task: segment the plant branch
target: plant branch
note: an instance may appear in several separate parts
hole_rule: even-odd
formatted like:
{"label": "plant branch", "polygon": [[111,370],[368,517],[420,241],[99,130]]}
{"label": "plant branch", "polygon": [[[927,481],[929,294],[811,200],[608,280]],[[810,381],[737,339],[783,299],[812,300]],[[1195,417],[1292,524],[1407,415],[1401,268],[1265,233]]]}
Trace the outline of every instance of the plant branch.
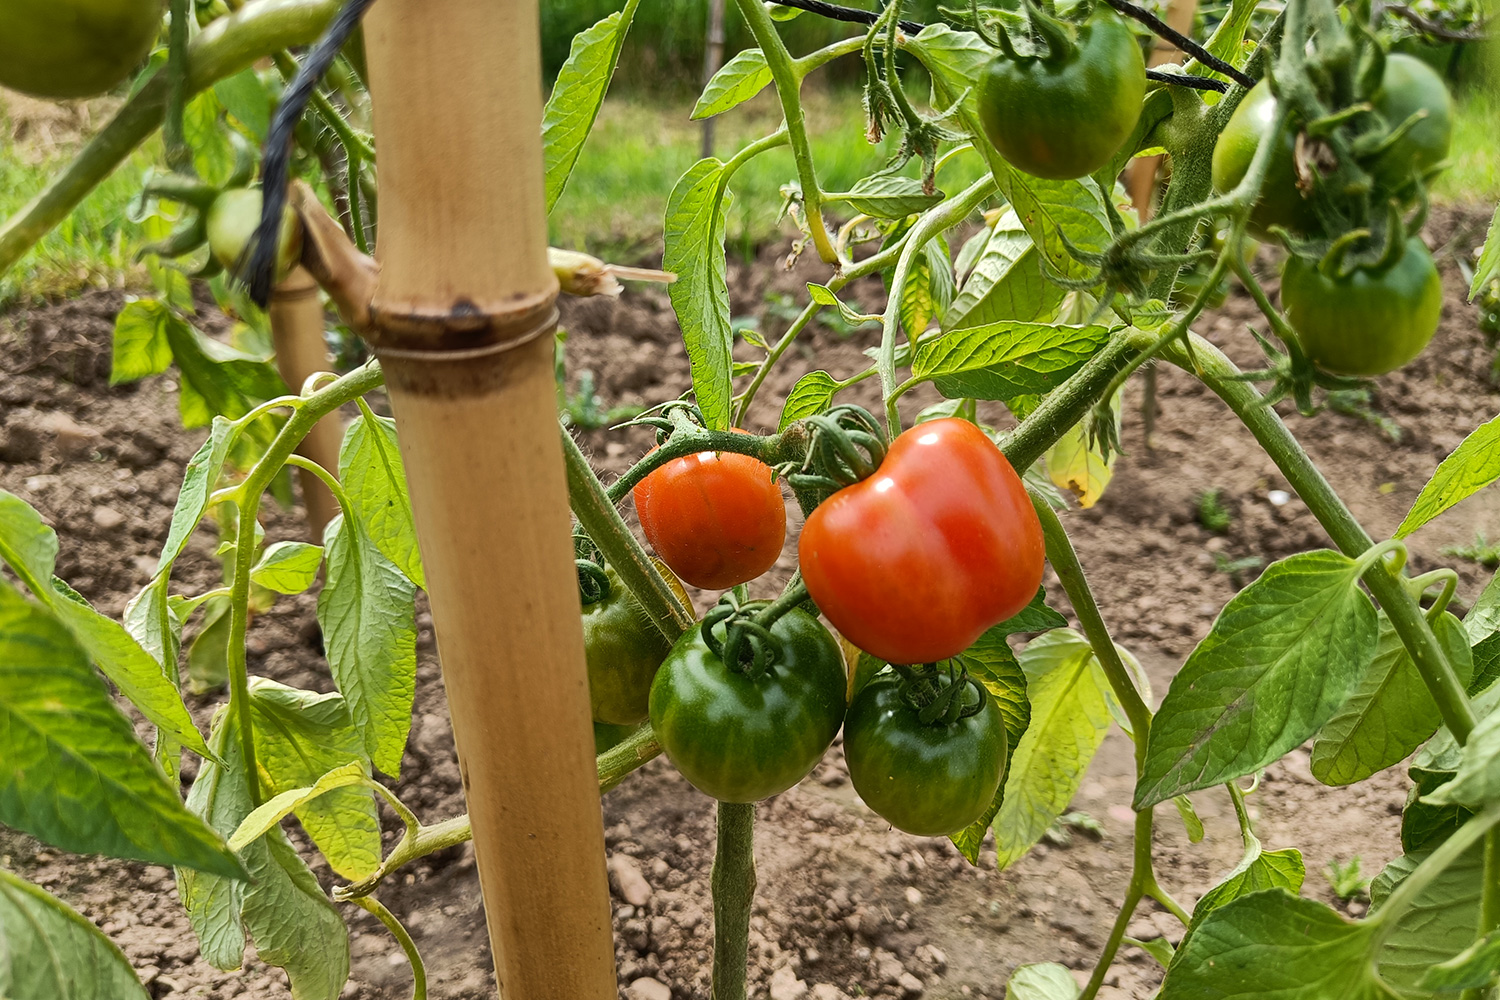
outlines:
{"label": "plant branch", "polygon": [[1133,830],[1133,860],[1131,876],[1124,899],[1103,949],[1087,984],[1079,995],[1079,1000],[1094,1000],[1117,953],[1136,908],[1147,892],[1148,886],[1153,885],[1151,849],[1153,829],[1153,811],[1149,808],[1137,813]]}
{"label": "plant branch", "polygon": [[1252,87],[1256,81],[1229,63],[1215,56],[1197,42],[1178,31],[1144,8],[1125,0],[1104,0],[1116,11],[1143,24],[1159,37],[1169,42],[1183,52],[1191,56],[1204,66],[1225,76],[1244,87]]}
{"label": "plant branch", "polygon": [[757,879],[753,852],[754,804],[720,802],[717,806],[716,852],[711,874],[711,888],[714,918],[714,941],[711,1000],[746,1000],[749,927]]}
{"label": "plant branch", "polygon": [[[1373,542],[1274,411],[1252,385],[1240,379],[1240,371],[1215,346],[1196,336],[1189,341],[1170,344],[1162,353],[1176,365],[1194,373],[1241,419],[1342,552],[1355,559],[1372,547]],[[1460,744],[1465,743],[1476,722],[1462,682],[1452,669],[1419,604],[1408,592],[1400,577],[1378,560],[1363,578],[1402,639],[1450,731]]]}
{"label": "plant branch", "polygon": [[391,911],[372,895],[359,897],[354,897],[350,900],[356,905],[377,917],[398,942],[407,958],[412,970],[414,981],[412,999],[417,1000],[427,1000],[427,979],[425,967],[417,947],[409,933]]}

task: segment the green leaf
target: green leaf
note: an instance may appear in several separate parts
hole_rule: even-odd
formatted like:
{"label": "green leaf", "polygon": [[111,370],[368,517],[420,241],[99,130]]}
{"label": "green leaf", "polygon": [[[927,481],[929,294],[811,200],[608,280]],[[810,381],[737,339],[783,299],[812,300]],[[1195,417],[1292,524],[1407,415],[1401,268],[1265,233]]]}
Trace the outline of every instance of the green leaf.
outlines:
{"label": "green leaf", "polygon": [[186,427],[208,426],[220,414],[234,420],[244,416],[258,403],[287,393],[287,389],[274,365],[268,361],[245,353],[204,335],[170,311],[164,311],[162,318],[163,328],[179,373],[179,412]]}
{"label": "green leaf", "polygon": [[1456,772],[1449,770],[1434,770],[1413,765],[1408,772],[1415,785],[1409,790],[1402,814],[1401,845],[1404,852],[1413,854],[1435,847],[1458,829],[1473,815],[1473,811],[1459,806],[1439,806],[1426,803],[1425,797],[1453,778]]}
{"label": "green leaf", "polygon": [[705,119],[725,112],[754,97],[772,81],[772,74],[760,48],[741,50],[717,71],[705,87],[690,116],[691,121]]}
{"label": "green leaf", "polygon": [[1463,748],[1462,759],[1454,778],[1425,797],[1427,804],[1442,806],[1458,805],[1471,809],[1479,809],[1500,799],[1500,713],[1491,713],[1480,720],[1471,733]]}
{"label": "green leaf", "polygon": [[929,24],[921,33],[907,41],[907,49],[930,71],[936,98],[934,106],[948,107],[963,97],[957,111],[966,129],[976,137],[975,148],[984,156],[996,180],[1001,196],[1011,205],[1052,270],[1068,278],[1094,278],[1093,268],[1077,260],[1069,251],[1063,237],[1076,248],[1098,252],[1113,240],[1101,191],[1092,179],[1052,181],[1035,178],[1011,167],[986,139],[978,118],[977,92],[973,84],[995,52],[972,32],[957,31],[942,24]]}
{"label": "green leaf", "polygon": [[1080,991],[1076,981],[1067,967],[1054,963],[1038,963],[1019,966],[1011,975],[1006,986],[1006,1000],[1075,1000]]}
{"label": "green leaf", "polygon": [[1227,604],[1174,679],[1151,728],[1143,771],[1135,791],[1135,808],[1145,808],[1185,792],[1208,787],[1258,770],[1301,744],[1330,720],[1351,693],[1375,652],[1378,624],[1374,607],[1358,585],[1362,565],[1336,552],[1321,550],[1301,553],[1271,565],[1260,577]]}
{"label": "green leaf", "polygon": [[1007,209],[990,233],[981,253],[942,319],[943,329],[948,332],[1003,322],[1043,321],[1053,316],[1066,293],[1064,288],[1044,278],[1035,246],[1013,210]]}
{"label": "green leaf", "polygon": [[1066,326],[1037,323],[999,322],[926,338],[917,347],[912,364],[913,377],[933,380],[940,392],[946,397],[1006,400],[1028,394],[1041,394],[1050,391],[1079,369],[1108,339],[1111,331],[1103,326]]}
{"label": "green leaf", "polygon": [[359,763],[350,763],[334,769],[321,777],[312,786],[290,789],[275,796],[252,811],[229,839],[231,849],[239,851],[264,835],[299,808],[332,791],[355,785],[364,785],[367,779],[364,769]]}
{"label": "green leaf", "polygon": [[[289,687],[261,678],[254,678],[250,689],[257,757],[263,788],[272,795],[319,784],[325,775],[348,764],[369,775],[369,757],[343,697],[336,693],[322,695]],[[296,807],[296,817],[335,871],[353,881],[374,874],[381,862],[380,826],[370,787],[342,789]]]}
{"label": "green leaf", "polygon": [[1283,889],[1294,895],[1299,893],[1305,878],[1305,864],[1301,854],[1295,847],[1273,851],[1263,851],[1258,841],[1254,841],[1239,864],[1222,880],[1210,889],[1200,898],[1193,911],[1193,926],[1197,927],[1208,914],[1234,900],[1252,893],[1272,889]]}
{"label": "green leaf", "polygon": [[1494,985],[1500,970],[1500,930],[1485,936],[1452,958],[1429,968],[1419,983],[1419,988],[1436,992],[1455,992],[1467,989],[1484,989]]}
{"label": "green leaf", "polygon": [[1500,206],[1497,207],[1489,226],[1485,241],[1478,261],[1475,267],[1468,294],[1468,301],[1472,302],[1488,283],[1500,275]]}
{"label": "green leaf", "polygon": [[1474,429],[1451,454],[1444,459],[1423,489],[1395,533],[1395,538],[1404,538],[1464,499],[1500,478],[1500,416]]}
{"label": "green leaf", "polygon": [[195,172],[207,182],[216,186],[223,186],[231,177],[235,164],[235,151],[220,123],[221,106],[215,92],[208,90],[188,99],[184,110],[183,125],[184,139],[193,152],[193,165]]}
{"label": "green leaf", "polygon": [[697,403],[711,429],[725,430],[730,425],[732,340],[724,247],[725,222],[732,195],[725,187],[721,161],[710,157],[697,162],[682,176],[669,196],[665,221],[663,269],[678,274],[678,280],[667,287],[690,360],[693,386]]}
{"label": "green leaf", "polygon": [[1004,799],[992,825],[995,834],[998,867],[1003,870],[1025,854],[1068,807],[1112,719],[1105,694],[1108,685],[1086,639],[1070,630],[1058,629],[1030,641],[1019,659],[1026,676],[1026,692],[1030,705],[1030,722],[1015,749],[1004,785]]}
{"label": "green leaf", "polygon": [[951,302],[953,291],[953,272],[946,243],[940,236],[923,245],[919,256],[915,259],[903,287],[899,312],[902,325],[910,339],[915,339],[923,333],[931,321],[942,313]]}
{"label": "green leaf", "polygon": [[825,412],[831,407],[833,396],[840,386],[839,381],[825,371],[815,370],[801,376],[788,394],[781,413],[778,430],[784,430],[796,420]]}
{"label": "green leaf", "polygon": [[[229,883],[219,877],[178,869],[178,888],[206,961],[218,968],[232,971],[242,965],[246,934],[254,941],[259,959],[287,970],[294,1000],[337,1000],[349,975],[349,938],[341,917],[278,827],[244,848],[241,855],[254,880],[250,883]],[[209,742],[223,763],[204,762],[187,802],[227,838],[253,810],[247,771],[240,749],[239,731],[231,715],[222,710],[215,718]]]}
{"label": "green leaf", "polygon": [[[1232,0],[1229,10],[1215,29],[1205,46],[1210,53],[1237,67],[1242,67],[1249,56],[1243,43],[1257,6],[1257,0]],[[1198,67],[1197,72],[1211,72],[1203,67]]]}
{"label": "green leaf", "polygon": [[1205,837],[1206,831],[1190,799],[1186,796],[1176,796],[1172,800],[1184,824],[1190,843],[1196,844],[1201,842]]}
{"label": "green leaf", "polygon": [[[1330,785],[1345,785],[1360,781],[1407,758],[1442,725],[1442,716],[1418,669],[1385,614],[1380,612],[1376,652],[1351,696],[1319,732],[1312,749],[1311,771],[1318,780]],[[1474,669],[1467,636],[1459,620],[1444,612],[1433,625],[1434,631],[1461,679],[1467,684]]]}
{"label": "green leaf", "polygon": [[1395,995],[1372,975],[1368,953],[1377,928],[1369,923],[1351,923],[1324,904],[1274,889],[1239,897],[1213,910],[1180,946],[1158,996],[1162,1000],[1190,1000],[1275,997],[1279,1000],[1395,1000]]}
{"label": "green leaf", "polygon": [[[1431,967],[1452,959],[1476,939],[1479,916],[1480,898],[1484,882],[1482,842],[1467,851],[1440,873],[1418,894],[1406,911],[1400,914],[1376,959],[1381,977],[1399,989],[1414,989]],[[1377,876],[1370,887],[1372,915],[1377,915],[1393,890],[1425,860],[1426,854],[1407,854],[1397,857]]]}
{"label": "green leaf", "polygon": [[232,422],[221,417],[212,421],[209,436],[188,463],[174,509],[167,537],[153,575],[160,576],[175,563],[207,510],[209,498],[218,481],[228,454],[230,439],[234,426]]}
{"label": "green leaf", "polygon": [[229,672],[228,651],[232,623],[231,604],[228,597],[214,597],[206,603],[200,629],[189,644],[187,656],[188,689],[191,694],[200,696],[219,689],[227,684]]}
{"label": "green leaf", "polygon": [[395,420],[375,415],[373,421],[363,413],[348,425],[340,450],[339,477],[356,515],[376,547],[419,587],[425,587],[425,576],[419,552],[407,482],[399,450]]}
{"label": "green leaf", "polygon": [[915,178],[888,174],[876,174],[861,179],[847,193],[845,200],[857,212],[883,219],[901,219],[927,210],[942,202],[946,196],[941,192],[925,193],[921,181]]}
{"label": "green leaf", "polygon": [[160,303],[147,299],[129,301],[116,317],[113,339],[110,385],[117,385],[165,372],[172,364],[172,353],[161,319],[164,310]]}
{"label": "green leaf", "polygon": [[92,661],[152,723],[197,753],[208,751],[165,667],[135,641],[121,624],[100,614],[81,598],[74,599],[57,592],[53,572],[59,547],[57,537],[30,505],[13,494],[0,489],[0,556],[44,605],[53,612]]}
{"label": "green leaf", "polygon": [[0,581],[0,821],[64,850],[199,868],[237,879],[245,872],[218,836],[184,808],[172,784],[136,736],[132,724],[117,708],[68,630],[42,606],[31,603]]}
{"label": "green leaf", "polygon": [[127,957],[86,918],[50,894],[0,868],[0,997],[42,1000],[149,1000],[150,996],[139,981]]}
{"label": "green leaf", "polygon": [[301,542],[283,541],[269,545],[251,571],[251,582],[282,594],[297,594],[305,591],[313,585],[322,562],[323,551],[320,546]]}
{"label": "green leaf", "polygon": [[213,92],[228,113],[234,117],[250,134],[257,144],[264,144],[269,132],[270,119],[274,101],[270,93],[253,67],[245,69],[214,84]]}
{"label": "green leaf", "polygon": [[1500,574],[1496,574],[1487,586],[1464,619],[1464,628],[1470,639],[1473,664],[1473,675],[1467,692],[1472,696],[1488,689],[1500,678]]}
{"label": "green leaf", "polygon": [[837,294],[826,285],[815,283],[808,283],[807,288],[812,301],[819,304],[836,308],[844,322],[852,326],[882,321],[882,316],[871,314],[861,314],[838,298]]}
{"label": "green leaf", "polygon": [[544,110],[542,130],[544,150],[546,207],[549,215],[565,189],[579,155],[596,119],[618,61],[619,53],[639,0],[627,0],[623,9],[607,16],[573,38],[569,56],[559,72]]}
{"label": "green leaf", "polygon": [[[984,686],[999,708],[1006,731],[1005,766],[1001,774],[1008,774],[1016,750],[1030,723],[1031,714],[1025,674],[998,626],[986,632],[974,645],[960,655],[960,660],[969,673]],[[949,837],[970,864],[978,864],[980,850],[991,825],[1004,803],[1005,783],[1003,779],[992,802],[973,823]]]}
{"label": "green leaf", "polygon": [[332,676],[344,698],[371,760],[384,773],[397,778],[411,722],[416,673],[414,587],[405,575],[377,549],[356,521],[340,515],[325,530],[327,581],[318,599],[317,612]]}

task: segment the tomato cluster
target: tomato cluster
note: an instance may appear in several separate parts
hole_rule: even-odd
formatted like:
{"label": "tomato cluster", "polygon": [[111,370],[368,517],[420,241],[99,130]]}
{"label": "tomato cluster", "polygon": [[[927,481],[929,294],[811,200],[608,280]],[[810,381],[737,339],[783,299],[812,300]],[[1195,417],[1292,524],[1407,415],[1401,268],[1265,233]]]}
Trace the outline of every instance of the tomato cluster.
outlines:
{"label": "tomato cluster", "polygon": [[[926,836],[951,833],[978,819],[993,801],[1003,775],[1007,736],[998,707],[955,660],[987,629],[1024,609],[1040,587],[1044,556],[1040,526],[1025,487],[1002,453],[978,427],[962,419],[938,419],[906,431],[881,453],[873,474],[834,492],[809,515],[798,546],[800,569],[812,605],[789,606],[759,625],[765,603],[740,605],[732,594],[668,650],[611,571],[609,596],[584,610],[595,721],[624,725],[646,713],[666,755],[695,787],[723,802],[752,802],[785,791],[812,771],[842,727],[851,778],[865,802],[899,829]],[[643,479],[635,494],[644,531],[666,564],[699,586],[730,586],[750,579],[775,563],[785,531],[784,501],[766,466],[741,454],[707,453],[670,461]],[[848,675],[838,643],[816,617],[819,609],[848,641],[885,664],[847,706]]]}

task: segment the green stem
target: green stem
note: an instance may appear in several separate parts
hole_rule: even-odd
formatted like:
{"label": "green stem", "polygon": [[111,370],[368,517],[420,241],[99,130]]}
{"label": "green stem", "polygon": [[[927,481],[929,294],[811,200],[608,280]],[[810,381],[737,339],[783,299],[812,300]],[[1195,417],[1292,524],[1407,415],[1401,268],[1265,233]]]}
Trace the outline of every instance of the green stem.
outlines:
{"label": "green stem", "polygon": [[690,609],[684,608],[623,520],[577,444],[567,430],[560,427],[571,506],[581,525],[660,632],[672,642],[694,623]]}
{"label": "green stem", "polygon": [[838,41],[792,61],[799,82],[816,69],[837,58],[860,52],[863,47],[865,40],[863,36],[856,36]]}
{"label": "green stem", "polygon": [[[19,258],[56,225],[162,123],[167,104],[168,80],[160,73],[135,94],[41,193],[0,226],[0,274],[8,270]],[[277,51],[316,41],[340,6],[339,0],[261,0],[206,27],[189,45],[187,97]]]}
{"label": "green stem", "polygon": [[377,917],[398,942],[408,959],[414,977],[413,1000],[427,1000],[427,979],[425,967],[415,943],[409,933],[392,912],[373,896],[352,898],[353,903]]}
{"label": "green stem", "polygon": [[189,23],[191,0],[170,0],[169,49],[167,66],[165,71],[167,78],[167,101],[164,124],[164,139],[166,159],[169,166],[178,173],[189,173],[192,169],[192,152],[184,137],[184,111],[186,102]]}
{"label": "green stem", "polygon": [[[1343,554],[1355,559],[1372,547],[1372,540],[1318,470],[1274,410],[1265,405],[1256,388],[1238,378],[1240,371],[1214,345],[1194,336],[1190,345],[1181,341],[1168,346],[1163,353],[1175,364],[1196,374],[1242,420]],[[1420,606],[1407,591],[1402,579],[1377,560],[1363,578],[1402,639],[1450,731],[1461,745],[1466,742],[1476,720],[1462,683],[1452,669]]]}
{"label": "green stem", "polygon": [[734,432],[703,429],[674,431],[667,443],[649,453],[607,488],[607,495],[611,503],[618,504],[650,473],[677,459],[704,452],[727,452],[752,457],[773,468],[788,462],[802,463],[806,456],[809,435],[801,428],[789,428],[778,435],[760,436]]}
{"label": "green stem", "polygon": [[1141,696],[1111,637],[1072,544],[1054,510],[1043,500],[1032,495],[1032,502],[1042,526],[1047,558],[1058,576],[1078,618],[1080,626],[1115,695],[1131,724],[1137,768],[1142,767],[1153,714]]}
{"label": "green stem", "polygon": [[[995,181],[992,175],[986,175],[959,194],[924,214],[912,228],[896,263],[889,289],[877,366],[882,384],[882,395],[886,403],[886,417],[888,432],[892,439],[901,432],[901,422],[894,395],[896,388],[896,340],[900,314],[900,307],[907,279],[919,253],[931,239],[964,219],[995,191]],[[908,331],[909,338],[914,342],[921,331]]]}
{"label": "green stem", "polygon": [[801,76],[764,5],[758,0],[736,0],[742,16],[753,34],[771,72],[783,110],[802,189],[802,197],[810,233],[820,257],[826,264],[837,264],[838,258],[822,215],[822,201],[800,96]]}
{"label": "green stem", "polygon": [[618,786],[630,773],[662,753],[662,748],[649,724],[643,724],[627,738],[597,757],[599,789],[602,795]]}
{"label": "green stem", "polygon": [[1399,924],[1401,918],[1411,907],[1430,883],[1477,842],[1488,835],[1500,820],[1500,801],[1491,804],[1468,820],[1444,841],[1409,875],[1396,886],[1377,913],[1367,919],[1378,928],[1370,944],[1370,954],[1377,954],[1389,936]]}
{"label": "green stem", "polygon": [[711,889],[714,917],[714,944],[711,1000],[744,1000],[747,996],[747,977],[749,928],[756,882],[753,848],[754,804],[719,802],[717,808],[716,852],[711,875]]}
{"label": "green stem", "polygon": [[1154,882],[1151,853],[1153,822],[1153,811],[1149,808],[1136,814],[1133,835],[1133,860],[1131,877],[1121,906],[1104,947],[1088,982],[1079,996],[1079,1000],[1094,1000],[1117,953],[1136,908]]}
{"label": "green stem", "polygon": [[[1483,878],[1481,891],[1479,924],[1477,930],[1481,938],[1500,928],[1500,829],[1491,828],[1485,836]],[[1461,995],[1459,1000],[1494,1000],[1500,993],[1495,987],[1466,990]]]}
{"label": "green stem", "polygon": [[348,496],[338,479],[329,471],[317,463],[301,455],[294,454],[287,457],[285,464],[310,471],[328,487],[342,511],[349,511],[351,507]]}

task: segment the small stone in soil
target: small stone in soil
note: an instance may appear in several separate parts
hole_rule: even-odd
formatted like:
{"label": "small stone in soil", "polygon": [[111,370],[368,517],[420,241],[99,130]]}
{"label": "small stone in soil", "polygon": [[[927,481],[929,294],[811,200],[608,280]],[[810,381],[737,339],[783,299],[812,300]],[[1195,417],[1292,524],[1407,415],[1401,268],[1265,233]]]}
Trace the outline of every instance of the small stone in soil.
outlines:
{"label": "small stone in soil", "polygon": [[652,888],[643,875],[639,862],[634,858],[627,855],[617,853],[610,858],[609,867],[619,894],[624,901],[636,907],[644,906],[651,898]]}
{"label": "small stone in soil", "polygon": [[808,985],[797,978],[795,971],[789,966],[783,966],[772,974],[769,984],[769,994],[770,1000],[802,1000],[808,993]]}
{"label": "small stone in soil", "polygon": [[627,987],[626,994],[629,1000],[671,1000],[671,991],[668,986],[655,979],[648,977],[644,977],[635,980]]}

